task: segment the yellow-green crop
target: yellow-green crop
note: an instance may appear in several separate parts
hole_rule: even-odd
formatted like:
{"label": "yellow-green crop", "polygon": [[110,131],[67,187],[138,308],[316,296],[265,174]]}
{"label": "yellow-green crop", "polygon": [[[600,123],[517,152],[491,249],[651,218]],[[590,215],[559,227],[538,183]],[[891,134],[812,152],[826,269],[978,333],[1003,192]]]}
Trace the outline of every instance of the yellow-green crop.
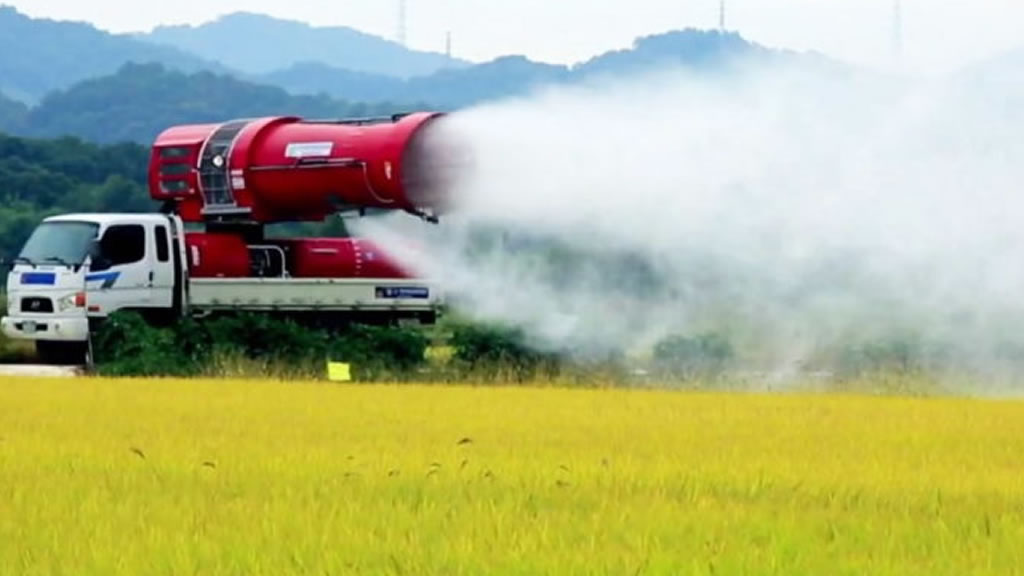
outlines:
{"label": "yellow-green crop", "polygon": [[1024,403],[991,401],[804,396],[721,395],[638,391],[359,386],[254,382],[50,380],[12,379],[0,382],[0,573],[102,575],[473,574],[830,574],[1012,574],[1024,571]]}

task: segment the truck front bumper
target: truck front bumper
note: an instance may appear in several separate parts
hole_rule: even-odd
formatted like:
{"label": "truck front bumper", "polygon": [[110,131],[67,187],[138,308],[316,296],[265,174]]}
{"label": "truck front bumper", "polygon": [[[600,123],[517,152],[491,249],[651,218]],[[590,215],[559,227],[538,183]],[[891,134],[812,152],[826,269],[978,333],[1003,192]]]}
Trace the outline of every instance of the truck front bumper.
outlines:
{"label": "truck front bumper", "polygon": [[43,318],[35,317],[7,316],[0,319],[0,328],[7,338],[17,340],[36,340],[70,342],[84,342],[88,340],[89,332],[89,322],[87,317],[60,317],[56,316]]}

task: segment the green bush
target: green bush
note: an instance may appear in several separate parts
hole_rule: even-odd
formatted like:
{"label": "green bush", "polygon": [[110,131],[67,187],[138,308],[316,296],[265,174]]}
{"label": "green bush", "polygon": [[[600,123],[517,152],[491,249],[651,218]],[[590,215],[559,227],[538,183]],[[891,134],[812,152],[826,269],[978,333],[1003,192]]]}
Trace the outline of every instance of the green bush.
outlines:
{"label": "green bush", "polygon": [[277,319],[264,314],[239,314],[221,316],[200,322],[189,320],[181,324],[182,343],[197,354],[238,353],[250,358],[264,359],[272,363],[286,365],[300,365],[323,360],[329,336],[324,332],[306,328],[288,319]]}
{"label": "green bush", "polygon": [[148,324],[140,315],[130,312],[120,312],[112,315],[106,320],[93,338],[93,360],[98,372],[103,375],[148,377],[165,376],[186,376],[194,374],[199,370],[200,359],[184,354],[172,329],[156,328]]}
{"label": "green bush", "polygon": [[423,332],[414,328],[405,328],[353,325],[329,338],[326,353],[330,360],[349,363],[353,365],[356,377],[363,379],[397,379],[412,374],[425,363],[428,340]]}
{"label": "green bush", "polygon": [[703,334],[693,337],[675,335],[664,338],[656,344],[653,356],[655,372],[660,376],[665,377],[687,379],[718,377],[730,364],[734,359],[735,353],[731,344],[725,337],[715,334]]}
{"label": "green bush", "polygon": [[455,370],[465,377],[524,381],[542,377],[554,377],[560,370],[562,362],[557,353],[542,351],[528,344],[524,332],[520,329],[497,325],[483,325],[466,324],[455,326],[450,343],[454,351],[452,358]]}
{"label": "green bush", "polygon": [[118,376],[191,376],[211,373],[219,366],[233,365],[258,366],[262,370],[279,374],[324,375],[327,360],[352,363],[353,377],[358,380],[397,378],[412,372],[425,362],[426,337],[415,328],[354,326],[334,332],[306,327],[292,321],[259,314],[226,315],[202,320],[184,319],[170,327],[153,327],[135,312],[119,312],[112,315],[98,330],[93,344],[96,369],[99,374]]}
{"label": "green bush", "polygon": [[881,374],[910,375],[943,372],[951,362],[955,364],[963,360],[957,357],[952,345],[926,341],[912,336],[892,336],[843,345],[840,349],[835,362],[835,374],[842,378],[853,378]]}

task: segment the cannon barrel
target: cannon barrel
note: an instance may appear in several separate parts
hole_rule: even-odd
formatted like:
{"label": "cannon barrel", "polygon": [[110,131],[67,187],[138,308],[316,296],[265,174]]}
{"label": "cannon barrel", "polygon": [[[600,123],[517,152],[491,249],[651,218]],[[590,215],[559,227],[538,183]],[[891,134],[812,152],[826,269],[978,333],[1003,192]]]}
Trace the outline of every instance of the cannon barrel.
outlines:
{"label": "cannon barrel", "polygon": [[444,116],[440,113],[419,112],[378,118],[331,120],[311,120],[287,116],[237,120],[221,123],[174,126],[159,134],[152,147],[149,171],[150,197],[171,207],[186,221],[238,219],[263,223],[294,221],[319,221],[334,213],[356,210],[401,210],[424,215],[444,211],[446,169],[434,160],[430,132]]}

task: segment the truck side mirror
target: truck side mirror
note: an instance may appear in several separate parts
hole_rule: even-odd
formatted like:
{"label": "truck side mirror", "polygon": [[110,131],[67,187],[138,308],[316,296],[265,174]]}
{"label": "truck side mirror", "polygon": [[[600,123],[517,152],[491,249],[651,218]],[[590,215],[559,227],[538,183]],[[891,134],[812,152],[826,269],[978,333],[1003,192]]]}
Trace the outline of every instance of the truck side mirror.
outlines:
{"label": "truck side mirror", "polygon": [[108,269],[111,266],[109,260],[104,257],[102,251],[102,246],[99,240],[95,240],[90,243],[87,253],[90,260],[90,271],[100,271]]}

